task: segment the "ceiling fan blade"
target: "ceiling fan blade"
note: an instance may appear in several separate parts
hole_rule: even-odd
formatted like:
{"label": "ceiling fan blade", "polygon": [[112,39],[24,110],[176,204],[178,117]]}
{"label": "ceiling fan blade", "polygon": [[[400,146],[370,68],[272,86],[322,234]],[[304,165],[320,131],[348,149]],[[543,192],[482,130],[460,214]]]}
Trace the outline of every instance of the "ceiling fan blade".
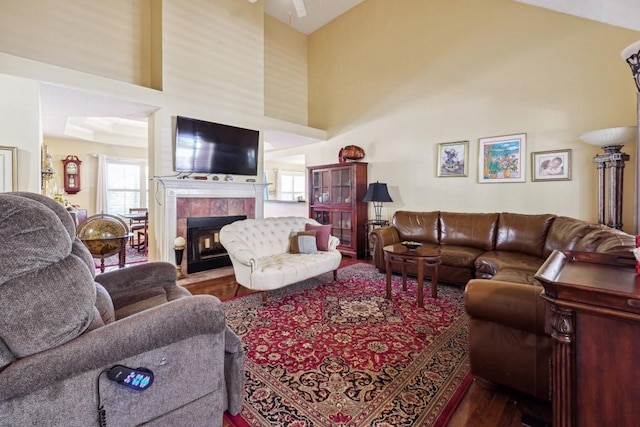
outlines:
{"label": "ceiling fan blade", "polygon": [[304,0],[292,0],[295,9],[298,17],[301,18],[307,16],[307,10],[305,5]]}

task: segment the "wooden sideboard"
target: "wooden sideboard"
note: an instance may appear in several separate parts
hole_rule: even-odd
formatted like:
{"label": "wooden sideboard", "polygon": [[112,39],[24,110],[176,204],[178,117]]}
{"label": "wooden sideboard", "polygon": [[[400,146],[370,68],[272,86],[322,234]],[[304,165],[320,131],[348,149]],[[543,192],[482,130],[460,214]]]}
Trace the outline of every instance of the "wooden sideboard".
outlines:
{"label": "wooden sideboard", "polygon": [[635,272],[635,260],[631,258],[592,253],[555,251],[534,276],[543,284],[544,290],[541,296],[550,303],[550,321],[553,344],[551,377],[552,389],[553,427],[584,426],[640,426],[640,376],[636,372],[640,367],[640,277]]}

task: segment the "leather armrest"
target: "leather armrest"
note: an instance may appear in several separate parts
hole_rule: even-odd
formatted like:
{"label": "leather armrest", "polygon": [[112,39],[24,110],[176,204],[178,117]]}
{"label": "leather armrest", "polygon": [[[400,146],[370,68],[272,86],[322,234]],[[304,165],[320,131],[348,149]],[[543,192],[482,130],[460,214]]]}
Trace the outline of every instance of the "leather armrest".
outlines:
{"label": "leather armrest", "polygon": [[200,335],[225,333],[225,315],[221,302],[215,297],[207,295],[200,295],[187,298],[182,298],[144,311],[88,332],[60,346],[17,360],[0,372],[0,401],[33,392],[41,388],[86,372],[117,364],[124,359],[172,344],[188,338]]}
{"label": "leather armrest", "polygon": [[388,226],[375,229],[370,231],[369,236],[371,247],[371,253],[373,258],[374,264],[381,272],[385,271],[383,247],[392,244],[399,243],[400,239],[398,231],[394,226]]}
{"label": "leather armrest", "polygon": [[546,301],[539,296],[543,290],[542,286],[481,279],[472,279],[467,283],[464,296],[465,310],[470,317],[477,320],[485,320],[517,329],[523,330],[538,334],[545,334],[545,315]]}

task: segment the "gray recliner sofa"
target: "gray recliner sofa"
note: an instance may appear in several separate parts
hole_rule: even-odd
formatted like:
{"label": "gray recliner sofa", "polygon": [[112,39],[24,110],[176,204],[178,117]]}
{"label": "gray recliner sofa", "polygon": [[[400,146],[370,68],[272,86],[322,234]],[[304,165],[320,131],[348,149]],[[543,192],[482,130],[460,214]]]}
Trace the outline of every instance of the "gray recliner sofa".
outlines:
{"label": "gray recliner sofa", "polygon": [[[101,425],[116,426],[147,425],[155,426],[194,425],[221,426],[224,410],[235,416],[242,408],[244,376],[244,353],[240,340],[226,325],[222,303],[213,296],[194,296],[176,284],[176,270],[170,263],[154,262],[133,266],[96,276],[91,255],[75,234],[75,224],[66,210],[54,200],[32,193],[0,193],[0,426],[96,426]],[[117,365],[153,371],[154,381],[146,390],[136,391],[108,379],[107,371]]]}

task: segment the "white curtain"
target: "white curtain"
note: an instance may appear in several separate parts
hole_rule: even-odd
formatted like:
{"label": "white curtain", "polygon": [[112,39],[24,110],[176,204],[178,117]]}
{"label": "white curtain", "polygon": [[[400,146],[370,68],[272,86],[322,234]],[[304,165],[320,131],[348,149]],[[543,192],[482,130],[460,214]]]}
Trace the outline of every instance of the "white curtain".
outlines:
{"label": "white curtain", "polygon": [[107,208],[107,156],[101,153],[98,157],[97,189],[96,196],[96,213],[98,214],[106,212]]}

